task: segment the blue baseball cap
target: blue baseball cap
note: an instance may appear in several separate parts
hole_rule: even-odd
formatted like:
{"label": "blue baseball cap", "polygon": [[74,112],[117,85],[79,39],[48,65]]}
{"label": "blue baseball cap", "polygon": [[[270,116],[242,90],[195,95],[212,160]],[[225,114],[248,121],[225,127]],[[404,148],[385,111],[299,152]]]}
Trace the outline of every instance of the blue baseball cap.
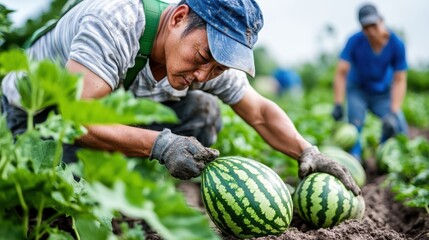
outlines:
{"label": "blue baseball cap", "polygon": [[205,21],[207,22],[207,32],[209,47],[214,59],[219,63],[228,67],[244,71],[253,77],[255,76],[255,69],[253,51],[253,47],[258,38],[258,33],[263,26],[263,18],[262,13],[257,3],[253,0],[186,0],[186,2],[193,11]]}
{"label": "blue baseball cap", "polygon": [[358,18],[361,25],[362,27],[367,26],[372,24],[376,24],[382,18],[379,14],[376,7],[374,5],[370,4],[365,4],[359,9],[358,14]]}

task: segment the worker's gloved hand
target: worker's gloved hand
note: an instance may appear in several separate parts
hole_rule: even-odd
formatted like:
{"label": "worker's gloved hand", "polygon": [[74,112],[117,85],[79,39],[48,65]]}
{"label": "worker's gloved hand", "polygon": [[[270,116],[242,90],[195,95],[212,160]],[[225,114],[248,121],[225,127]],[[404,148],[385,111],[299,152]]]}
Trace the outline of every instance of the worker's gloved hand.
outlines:
{"label": "worker's gloved hand", "polygon": [[218,150],[205,147],[193,137],[187,137],[174,134],[168,129],[164,129],[157,138],[154,144],[149,159],[157,159],[162,164],[164,164],[172,176],[184,180],[199,176],[207,163],[212,161],[220,155]]}
{"label": "worker's gloved hand", "polygon": [[344,184],[346,188],[352,191],[356,196],[361,194],[361,190],[356,184],[354,180],[349,173],[347,169],[335,161],[330,159],[321,153],[319,151],[315,145],[304,150],[298,159],[299,167],[299,177],[302,178],[314,172],[322,172],[330,174],[336,177]]}
{"label": "worker's gloved hand", "polygon": [[399,133],[399,118],[397,114],[392,112],[383,117],[382,120],[382,134],[385,139],[392,137]]}
{"label": "worker's gloved hand", "polygon": [[332,118],[333,117],[335,121],[340,121],[343,117],[343,109],[341,104],[336,103],[333,110],[332,114]]}

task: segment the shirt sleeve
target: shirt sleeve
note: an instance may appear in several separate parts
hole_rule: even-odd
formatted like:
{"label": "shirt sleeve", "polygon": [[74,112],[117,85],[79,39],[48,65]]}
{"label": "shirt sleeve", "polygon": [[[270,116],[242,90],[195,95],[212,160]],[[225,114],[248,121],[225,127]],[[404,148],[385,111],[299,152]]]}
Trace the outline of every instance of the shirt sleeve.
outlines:
{"label": "shirt sleeve", "polygon": [[353,46],[356,44],[354,39],[356,38],[352,37],[350,38],[349,38],[345,46],[341,52],[339,57],[341,57],[339,58],[348,62],[352,62],[352,54]]}
{"label": "shirt sleeve", "polygon": [[[138,50],[139,42],[138,44],[139,35],[141,34],[144,23],[137,24],[139,20],[136,11],[129,11],[120,15],[117,8],[110,13],[106,9],[99,13],[87,14],[83,16],[79,24],[78,32],[72,41],[69,58],[78,62],[86,67],[96,74],[108,83],[112,89],[116,89],[125,75],[128,68],[134,64],[134,60]],[[135,27],[139,25],[142,26],[141,28]],[[131,9],[132,6],[126,6]],[[123,18],[117,16],[125,16]]]}
{"label": "shirt sleeve", "polygon": [[404,44],[398,38],[395,45],[395,52],[393,62],[393,67],[395,71],[402,71],[407,69],[408,67],[408,65],[406,59],[406,52]]}

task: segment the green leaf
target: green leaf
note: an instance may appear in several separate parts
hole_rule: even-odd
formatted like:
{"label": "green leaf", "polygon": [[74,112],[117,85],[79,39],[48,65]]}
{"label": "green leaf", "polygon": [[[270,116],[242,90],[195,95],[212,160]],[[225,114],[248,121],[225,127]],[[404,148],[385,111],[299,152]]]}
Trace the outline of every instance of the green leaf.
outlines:
{"label": "green leaf", "polygon": [[120,89],[101,99],[91,100],[86,100],[63,103],[60,106],[60,111],[65,120],[70,120],[78,124],[84,125],[93,124],[150,124],[156,122],[160,123],[161,122],[173,123],[177,121],[177,118],[173,110],[159,103],[144,99],[136,99],[132,94],[121,89]]}
{"label": "green leaf", "polygon": [[75,218],[75,226],[80,238],[80,239],[85,240],[85,239],[92,240],[103,240],[108,239],[108,238],[111,233],[111,229],[98,221],[97,220],[88,218],[88,217],[79,216]]}
{"label": "green leaf", "polygon": [[42,61],[38,63],[38,66],[33,73],[37,78],[37,80],[40,84],[44,91],[48,93],[54,97],[55,103],[72,101],[76,100],[80,97],[83,84],[81,76],[76,74],[71,73],[57,64],[49,61]]}
{"label": "green leaf", "polygon": [[29,67],[27,57],[23,50],[17,49],[13,49],[5,52],[0,52],[0,74],[5,74],[14,71],[27,71]]}
{"label": "green leaf", "polygon": [[70,144],[74,144],[75,139],[76,139],[87,133],[86,128],[73,122],[68,120],[64,120],[61,115],[56,115],[51,112],[48,117],[46,121],[40,124],[36,125],[36,129],[40,132],[41,136],[45,138],[52,138],[57,141]]}
{"label": "green leaf", "polygon": [[2,239],[17,239],[15,240],[22,239],[26,239],[26,238],[23,234],[23,225],[15,219],[14,220],[9,217],[8,218],[10,219],[4,219],[2,215],[0,215],[0,235]]}
{"label": "green leaf", "polygon": [[49,235],[48,240],[72,240],[74,239],[69,232],[64,231],[56,228],[49,228],[48,231]]}
{"label": "green leaf", "polygon": [[14,170],[13,162],[16,162],[16,155],[14,149],[15,149],[14,142],[13,138],[11,133],[7,127],[6,121],[4,116],[1,116],[0,119],[0,174],[0,179],[2,178],[6,178],[9,172]]}
{"label": "green leaf", "polygon": [[118,211],[127,216],[142,218],[157,232],[165,239],[185,240],[200,239],[219,239],[210,228],[208,219],[198,211],[189,207],[186,203],[183,194],[177,191],[172,181],[165,179],[162,181],[157,181],[145,178],[130,168],[135,164],[130,165],[125,157],[117,153],[110,154],[103,152],[98,152],[87,150],[79,150],[78,157],[83,161],[83,178],[87,179],[90,184],[90,188],[88,194],[98,201],[100,207],[99,211],[108,212]]}
{"label": "green leaf", "polygon": [[138,240],[145,239],[145,233],[143,230],[141,225],[134,226],[133,228],[130,228],[127,223],[123,222],[120,224],[121,234],[120,239],[127,240]]}
{"label": "green leaf", "polygon": [[52,140],[43,140],[38,132],[34,131],[29,131],[19,136],[16,145],[16,150],[21,158],[23,159],[21,162],[31,161],[35,174],[44,169],[53,169],[53,162],[57,146],[56,142]]}
{"label": "green leaf", "polygon": [[77,75],[72,74],[55,63],[47,60],[44,60],[39,62],[31,61],[29,70],[24,75],[24,76],[18,79],[17,88],[21,98],[21,103],[24,108],[31,113],[34,113],[46,107],[56,105],[61,102],[67,102],[75,100],[80,96],[81,86],[81,78]]}

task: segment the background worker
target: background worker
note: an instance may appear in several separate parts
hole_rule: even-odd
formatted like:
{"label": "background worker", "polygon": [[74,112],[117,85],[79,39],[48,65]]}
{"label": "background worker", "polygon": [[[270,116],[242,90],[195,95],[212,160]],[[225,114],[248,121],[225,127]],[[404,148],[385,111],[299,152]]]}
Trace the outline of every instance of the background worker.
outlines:
{"label": "background worker", "polygon": [[[356,33],[350,37],[340,55],[334,79],[334,98],[335,106],[332,115],[337,122],[343,118],[343,105],[346,94],[348,121],[357,127],[360,133],[363,127],[367,110],[369,110],[382,120],[382,142],[399,133],[407,134],[408,128],[401,107],[406,93],[407,69],[406,53],[404,44],[398,36],[391,30],[387,28],[382,17],[373,4],[365,4],[358,10],[358,17],[362,30]],[[360,138],[350,151],[361,163],[361,143]]]}

